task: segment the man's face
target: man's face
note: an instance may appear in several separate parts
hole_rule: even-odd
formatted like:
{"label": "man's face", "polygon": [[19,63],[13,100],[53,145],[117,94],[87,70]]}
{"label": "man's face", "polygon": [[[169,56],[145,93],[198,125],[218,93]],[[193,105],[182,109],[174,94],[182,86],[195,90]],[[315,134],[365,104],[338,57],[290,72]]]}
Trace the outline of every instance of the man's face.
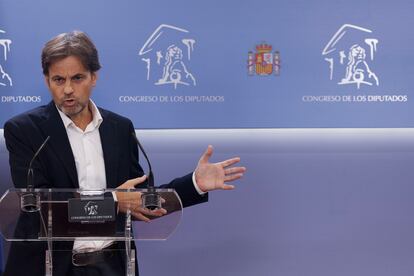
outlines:
{"label": "man's face", "polygon": [[51,93],[54,102],[61,111],[73,120],[82,118],[82,116],[88,115],[88,105],[92,89],[96,84],[97,78],[97,74],[89,71],[85,68],[78,57],[74,56],[70,56],[60,60],[59,60],[51,64],[49,68],[49,74],[44,77]]}

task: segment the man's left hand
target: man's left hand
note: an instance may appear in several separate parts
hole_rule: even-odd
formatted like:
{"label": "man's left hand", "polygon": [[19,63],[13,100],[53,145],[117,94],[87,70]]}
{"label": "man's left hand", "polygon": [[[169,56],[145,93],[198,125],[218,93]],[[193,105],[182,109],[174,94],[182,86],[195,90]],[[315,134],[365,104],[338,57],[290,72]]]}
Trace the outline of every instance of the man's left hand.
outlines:
{"label": "man's left hand", "polygon": [[198,163],[197,167],[195,171],[195,179],[198,186],[203,192],[206,192],[216,190],[231,190],[235,188],[234,185],[229,185],[225,183],[236,180],[241,178],[246,170],[246,167],[229,167],[241,161],[239,157],[229,159],[216,163],[210,163],[209,160],[213,153],[213,148],[210,144],[207,149],[201,157]]}

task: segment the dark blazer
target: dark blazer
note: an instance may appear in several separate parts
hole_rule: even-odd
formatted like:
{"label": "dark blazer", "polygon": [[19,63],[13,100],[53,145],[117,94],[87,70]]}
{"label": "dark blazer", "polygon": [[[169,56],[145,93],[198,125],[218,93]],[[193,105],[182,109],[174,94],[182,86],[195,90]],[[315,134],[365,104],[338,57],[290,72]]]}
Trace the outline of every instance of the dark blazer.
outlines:
{"label": "dark blazer", "polygon": [[[42,106],[17,116],[6,122],[4,126],[4,134],[7,148],[9,152],[9,159],[13,183],[16,188],[25,188],[27,184],[27,172],[30,161],[47,136],[51,136],[47,144],[33,164],[34,172],[34,187],[39,188],[79,188],[75,162],[65,128],[54,103],[50,101],[48,105]],[[115,188],[129,179],[142,176],[144,172],[138,162],[138,149],[132,134],[134,130],[132,122],[128,119],[112,112],[99,108],[103,121],[100,126],[99,130],[103,151],[106,175],[107,188]],[[4,275],[44,275],[44,253],[47,245],[42,242],[19,242],[13,244],[9,256]],[[200,196],[195,189],[192,182],[192,174],[188,174],[160,187],[167,188],[174,188],[179,195],[185,207],[207,201],[208,195]],[[63,259],[54,259],[54,269],[57,275],[65,275],[71,261],[70,257]],[[71,249],[74,242],[54,242],[54,249]]]}

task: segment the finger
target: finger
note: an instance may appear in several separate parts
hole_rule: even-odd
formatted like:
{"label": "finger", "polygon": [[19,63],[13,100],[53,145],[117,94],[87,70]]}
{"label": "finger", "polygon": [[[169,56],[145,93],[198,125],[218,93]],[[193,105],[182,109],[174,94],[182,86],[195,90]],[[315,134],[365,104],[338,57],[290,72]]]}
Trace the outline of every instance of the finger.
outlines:
{"label": "finger", "polygon": [[149,211],[150,215],[155,216],[159,216],[159,217],[167,214],[167,210],[163,208],[158,208],[160,209],[150,210]]}
{"label": "finger", "polygon": [[210,145],[209,145],[206,150],[201,157],[199,161],[199,163],[208,163],[209,160],[212,155],[213,151],[213,147]]}
{"label": "finger", "polygon": [[239,156],[234,158],[229,159],[216,163],[222,166],[223,167],[231,166],[232,165],[239,162],[240,160]]}
{"label": "finger", "polygon": [[155,216],[159,217],[164,215],[168,213],[167,212],[166,210],[162,208],[153,210],[150,210],[146,208],[140,208],[140,210],[139,210],[143,215],[148,216]]}
{"label": "finger", "polygon": [[234,185],[230,185],[224,184],[225,185],[221,188],[224,190],[231,190],[235,189],[235,186]]}
{"label": "finger", "polygon": [[143,213],[137,212],[132,212],[133,217],[134,217],[139,220],[146,222],[150,222],[150,219],[142,214]]}
{"label": "finger", "polygon": [[243,173],[247,170],[246,169],[245,167],[234,167],[226,169],[224,171],[226,175],[228,175],[238,173]]}
{"label": "finger", "polygon": [[230,175],[224,177],[224,182],[230,182],[241,178],[243,175],[242,173],[239,173]]}
{"label": "finger", "polygon": [[140,210],[136,213],[140,213],[143,217],[150,219],[156,217],[161,217],[167,214],[167,210],[161,208],[159,209],[153,210],[149,210],[144,208],[140,208]]}
{"label": "finger", "polygon": [[148,176],[144,175],[143,176],[131,179],[125,182],[122,186],[122,188],[129,189],[134,189],[136,185],[138,185],[144,183],[146,181],[147,177]]}

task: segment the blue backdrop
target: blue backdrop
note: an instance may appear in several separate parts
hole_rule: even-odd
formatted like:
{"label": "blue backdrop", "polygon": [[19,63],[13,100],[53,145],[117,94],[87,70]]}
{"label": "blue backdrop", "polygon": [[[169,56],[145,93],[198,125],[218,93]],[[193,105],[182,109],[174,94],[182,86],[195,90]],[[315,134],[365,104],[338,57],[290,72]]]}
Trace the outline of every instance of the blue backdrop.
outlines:
{"label": "blue backdrop", "polygon": [[[47,40],[59,33],[79,29],[88,32],[98,47],[103,67],[93,98],[100,105],[131,118],[137,128],[273,128],[277,129],[137,130],[152,159],[158,184],[191,170],[208,143],[215,145],[214,162],[239,154],[248,171],[232,193],[212,193],[209,203],[186,209],[179,230],[166,242],[139,242],[140,271],[144,275],[242,275],[405,276],[413,275],[413,189],[414,133],[412,129],[362,129],[368,127],[413,127],[414,120],[412,103],[413,45],[414,2],[408,0],[350,1],[335,0],[229,1],[151,1],[129,0],[122,1],[0,0],[0,125],[13,115],[48,102],[50,98],[41,75],[40,51]],[[12,186],[4,140],[0,137],[0,187],[3,191]],[[361,129],[310,129],[314,127],[357,127]]]}
{"label": "blue backdrop", "polygon": [[0,5],[0,62],[2,69],[0,80],[0,124],[12,115],[49,101],[49,96],[42,79],[39,56],[45,42],[58,33],[79,29],[88,32],[97,45],[103,66],[98,84],[93,97],[98,104],[132,118],[137,128],[175,128],[328,127],[410,127],[414,125],[412,96],[413,86],[410,77],[414,74],[412,45],[414,41],[412,28],[414,21],[411,12],[414,8],[413,2],[408,0],[386,1],[359,1],[355,3],[347,1],[302,0],[278,1],[201,1],[180,0],[172,2],[160,1],[71,1],[69,6],[66,1],[24,1],[2,0]]}

